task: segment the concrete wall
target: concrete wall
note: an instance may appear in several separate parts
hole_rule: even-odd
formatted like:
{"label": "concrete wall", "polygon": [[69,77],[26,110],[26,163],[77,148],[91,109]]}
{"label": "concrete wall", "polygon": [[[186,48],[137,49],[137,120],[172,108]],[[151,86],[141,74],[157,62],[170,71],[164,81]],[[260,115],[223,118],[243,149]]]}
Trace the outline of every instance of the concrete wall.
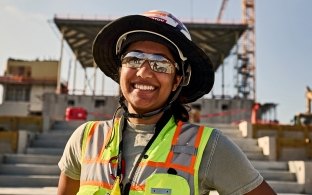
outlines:
{"label": "concrete wall", "polygon": [[29,113],[29,109],[30,103],[28,102],[20,102],[6,101],[1,104],[0,105],[0,116],[27,116]]}
{"label": "concrete wall", "polygon": [[[72,106],[83,107],[87,110],[88,114],[88,120],[99,120],[107,118],[111,118],[114,112],[118,105],[118,98],[114,96],[90,96],[82,95],[76,96],[63,94],[59,95],[52,93],[45,93],[44,96],[44,115],[50,116],[51,119],[56,120],[64,120],[65,116],[65,111],[68,106]],[[251,100],[231,99],[232,100],[220,99],[199,99],[196,103],[201,105],[201,122],[206,123],[232,123],[244,120],[246,121],[250,121],[251,113],[251,107],[253,103]],[[104,105],[96,107],[95,105],[97,101],[103,101]]]}
{"label": "concrete wall", "polygon": [[[52,60],[45,60],[41,61],[37,60],[31,61],[9,59],[6,65],[5,70],[5,76],[13,76],[20,77],[26,79],[31,79],[32,83],[30,87],[30,95],[29,102],[19,101],[5,101],[6,89],[8,87],[15,87],[9,83],[3,82],[3,97],[2,102],[3,102],[0,106],[0,115],[27,116],[32,112],[41,113],[43,105],[42,100],[43,99],[42,94],[49,92],[55,92],[56,88],[56,84],[58,72],[58,61]],[[16,85],[21,84],[17,82]]]}
{"label": "concrete wall", "polygon": [[111,119],[118,105],[118,98],[114,96],[100,96],[74,95],[60,94],[50,93],[46,93],[43,97],[43,113],[42,111],[44,122],[44,131],[46,131],[50,128],[54,121],[65,120],[66,108],[71,106],[78,107],[82,107],[86,110],[88,114],[87,116],[87,120],[100,120]]}
{"label": "concrete wall", "polygon": [[32,85],[30,95],[30,100],[29,102],[15,101],[3,101],[2,105],[1,103],[0,105],[0,116],[27,116],[32,112],[42,112],[43,106],[43,94],[46,93],[51,93],[55,92],[56,86],[46,85]]}
{"label": "concrete wall", "polygon": [[252,137],[256,138],[260,138],[259,141],[259,145],[267,147],[270,152],[273,156],[276,156],[276,160],[281,160],[285,161],[294,160],[311,160],[312,156],[312,145],[310,141],[312,138],[312,128],[307,126],[282,125],[257,124],[253,124],[252,127]]}
{"label": "concrete wall", "polygon": [[33,85],[31,89],[30,98],[30,106],[29,108],[30,112],[41,112],[43,108],[43,94],[46,93],[51,93],[55,92],[56,88],[56,86],[52,85]]}
{"label": "concrete wall", "polygon": [[[8,153],[12,153],[16,152],[17,148],[18,138],[18,131],[0,131],[0,154]],[[0,162],[1,164],[1,160]]]}
{"label": "concrete wall", "polygon": [[246,121],[250,122],[251,118],[251,113],[253,102],[252,100],[236,99],[200,99],[193,103],[194,104],[200,104],[201,106],[201,115],[200,122],[205,123],[219,123],[226,124],[237,123],[241,121]]}
{"label": "concrete wall", "polygon": [[10,68],[19,67],[23,66],[24,67],[30,71],[30,75],[29,76],[34,79],[51,79],[55,80],[57,79],[58,69],[58,61],[49,61],[51,60],[43,61],[30,61],[18,60],[14,60],[10,59],[8,62],[7,67],[7,74],[13,74],[10,72]]}
{"label": "concrete wall", "polygon": [[58,61],[41,61],[37,63],[35,62],[34,62],[31,64],[32,68],[32,77],[35,78],[46,78],[57,79],[58,69]]}

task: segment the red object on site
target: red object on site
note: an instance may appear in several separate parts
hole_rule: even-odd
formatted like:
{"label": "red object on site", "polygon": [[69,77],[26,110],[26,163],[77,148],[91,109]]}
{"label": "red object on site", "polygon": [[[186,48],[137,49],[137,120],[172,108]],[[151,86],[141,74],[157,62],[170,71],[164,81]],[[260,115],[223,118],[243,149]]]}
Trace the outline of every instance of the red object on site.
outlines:
{"label": "red object on site", "polygon": [[66,121],[73,120],[86,120],[87,118],[87,113],[86,109],[85,109],[82,107],[67,107],[66,110],[66,114],[65,114],[66,116],[65,117]]}

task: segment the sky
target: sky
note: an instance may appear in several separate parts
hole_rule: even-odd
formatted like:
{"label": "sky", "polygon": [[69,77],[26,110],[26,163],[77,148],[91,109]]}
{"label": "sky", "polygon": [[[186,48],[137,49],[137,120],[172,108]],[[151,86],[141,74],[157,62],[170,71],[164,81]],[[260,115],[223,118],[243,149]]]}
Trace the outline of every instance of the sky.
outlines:
{"label": "sky", "polygon": [[[214,22],[217,17],[222,0],[159,0],[155,1],[139,0],[32,0],[0,0],[0,75],[3,75],[8,58],[29,60],[40,59],[40,60],[49,59],[59,60],[61,51],[61,36],[52,19],[56,16],[70,18],[86,18],[90,19],[115,18],[130,14],[137,14],[149,10],[165,10],[170,12],[182,21],[197,21]],[[296,113],[305,111],[305,96],[306,86],[312,87],[312,41],[312,13],[312,0],[255,0],[256,24],[256,100],[260,103],[278,103],[276,115],[278,120],[282,123],[290,123]],[[229,22],[239,22],[241,18],[241,0],[229,0],[224,12],[223,20]],[[66,44],[63,55],[61,76],[63,80],[69,80],[69,86],[73,77],[73,54]],[[225,93],[231,95],[235,93],[234,69],[233,64],[229,63],[230,59],[225,59]],[[107,95],[117,94],[117,86],[109,79],[104,79],[104,90]],[[214,94],[221,93],[221,73],[220,69],[216,73],[216,80],[214,88]],[[82,72],[78,67],[78,78],[83,77]]]}

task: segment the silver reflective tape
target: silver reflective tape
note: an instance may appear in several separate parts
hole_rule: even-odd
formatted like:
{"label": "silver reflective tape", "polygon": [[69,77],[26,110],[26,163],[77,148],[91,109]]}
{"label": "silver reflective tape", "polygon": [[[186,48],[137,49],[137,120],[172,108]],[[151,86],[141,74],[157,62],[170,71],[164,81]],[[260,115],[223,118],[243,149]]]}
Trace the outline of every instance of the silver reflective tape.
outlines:
{"label": "silver reflective tape", "polygon": [[151,194],[171,194],[171,189],[157,188],[151,188]]}
{"label": "silver reflective tape", "polygon": [[172,149],[173,152],[176,153],[182,153],[192,155],[196,155],[197,153],[197,148],[196,148],[192,146],[186,146],[178,145],[174,145]]}

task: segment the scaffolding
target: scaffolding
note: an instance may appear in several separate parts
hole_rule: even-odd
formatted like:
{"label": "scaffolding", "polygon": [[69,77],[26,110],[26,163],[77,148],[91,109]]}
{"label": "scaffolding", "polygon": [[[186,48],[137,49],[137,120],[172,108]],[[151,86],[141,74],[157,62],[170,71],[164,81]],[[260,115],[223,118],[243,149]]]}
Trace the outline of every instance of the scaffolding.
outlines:
{"label": "scaffolding", "polygon": [[[111,19],[106,19],[102,20],[96,19],[79,19],[54,17],[54,21],[62,37],[60,46],[64,47],[65,40],[73,53],[74,59],[73,88],[69,88],[69,94],[76,94],[78,91],[76,85],[76,72],[78,61],[84,70],[84,76],[81,76],[80,81],[83,81],[83,89],[81,91],[83,95],[104,95],[104,76],[101,81],[97,77],[104,74],[96,74],[98,69],[93,60],[92,53],[92,43],[96,35],[104,25],[106,25],[112,21]],[[194,22],[185,23],[190,32],[193,40],[210,58],[214,67],[213,67],[215,71],[222,65],[225,58],[230,55],[231,50],[237,43],[237,38],[241,37],[247,27],[245,24],[232,24],[226,23],[222,24]],[[87,68],[94,69],[93,75],[90,71],[87,75]],[[62,53],[60,59],[62,62]],[[98,87],[102,90],[97,90]],[[61,54],[63,51],[61,47]]]}
{"label": "scaffolding", "polygon": [[242,19],[244,24],[247,24],[247,29],[244,33],[242,37],[242,44],[241,53],[238,53],[237,60],[238,58],[238,63],[236,67],[237,71],[237,83],[236,81],[237,94],[239,97],[248,98],[256,100],[256,64],[255,55],[256,51],[255,26],[255,4],[254,0],[242,0]]}
{"label": "scaffolding", "polygon": [[[237,91],[236,97],[248,99],[256,100],[256,70],[255,51],[256,47],[255,32],[255,4],[254,0],[242,0],[241,7],[242,5],[242,23],[247,25],[247,28],[240,40],[239,36],[236,37],[237,44],[234,49],[234,53],[236,56],[236,62],[234,68],[236,72],[235,79],[236,80],[235,87]],[[215,23],[221,23],[226,7],[228,3],[228,0],[223,0]],[[222,97],[224,94],[224,83],[223,79],[224,75],[224,69],[222,66]]]}
{"label": "scaffolding", "polygon": [[[224,87],[225,87],[224,80],[225,79],[224,72],[224,61],[229,55],[233,55],[232,50],[236,59],[234,63],[235,79],[235,84],[236,94],[232,94],[237,98],[249,99],[256,101],[256,64],[255,55],[256,51],[255,28],[255,0],[241,0],[242,20],[240,24],[236,24],[222,23],[222,18],[229,0],[223,0],[221,6],[220,10],[215,23],[206,24],[193,22],[189,23],[185,23],[190,32],[194,42],[200,46],[209,56],[213,62],[215,72],[221,65],[222,77],[222,98],[226,98]],[[92,41],[102,27],[112,21],[111,19],[98,20],[76,19],[60,18],[56,16],[54,22],[62,35],[61,46],[63,49],[63,41],[67,42],[74,54],[74,66],[73,87],[69,92],[73,94],[78,92],[76,85],[76,75],[77,63],[80,63],[84,71],[84,81],[82,93],[86,95],[89,88],[93,96],[98,85],[101,88],[100,93],[104,96],[104,77],[97,81],[97,67],[93,60],[92,53]],[[93,68],[94,72],[87,75],[87,68]],[[62,48],[61,50],[60,64],[62,60]],[[215,96],[212,91],[213,98]],[[61,84],[58,81],[58,86]]]}

